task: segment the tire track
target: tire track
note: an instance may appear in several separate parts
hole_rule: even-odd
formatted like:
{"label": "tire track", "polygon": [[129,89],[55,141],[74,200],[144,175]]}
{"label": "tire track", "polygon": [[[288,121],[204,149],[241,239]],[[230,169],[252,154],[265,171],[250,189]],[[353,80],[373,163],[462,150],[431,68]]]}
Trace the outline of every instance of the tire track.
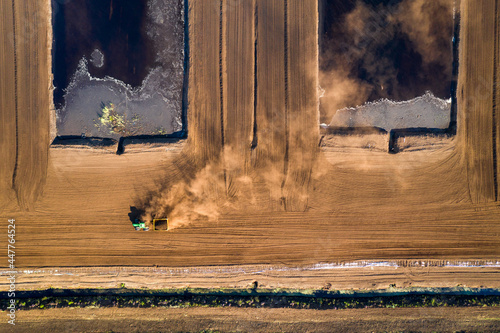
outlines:
{"label": "tire track", "polygon": [[251,145],[252,150],[256,148],[258,143],[257,126],[257,118],[258,84],[258,76],[257,72],[258,68],[258,5],[259,4],[255,3],[254,8],[254,94],[253,127],[253,139]]}
{"label": "tire track", "polygon": [[289,116],[288,112],[289,106],[288,81],[289,71],[289,56],[288,52],[289,48],[288,41],[288,0],[284,0],[284,67],[285,101],[284,105],[285,121],[285,148],[284,161],[283,180],[281,186],[281,191],[282,203],[285,211],[287,210],[286,199],[284,191],[288,173],[289,161]]}
{"label": "tire track", "polygon": [[183,69],[184,73],[182,93],[182,127],[183,137],[187,137],[188,133],[188,114],[189,97],[188,93],[189,87],[190,57],[190,47],[189,24],[189,5],[188,0],[184,0],[184,50]]}
{"label": "tire track", "polygon": [[18,166],[19,154],[19,130],[18,107],[18,89],[17,56],[16,33],[16,17],[15,0],[12,0],[13,29],[13,40],[14,62],[14,80],[15,114],[15,126],[16,130],[15,137],[16,141],[15,154],[15,160],[14,169],[12,177],[12,188],[16,191],[16,179]]}
{"label": "tire track", "polygon": [[498,67],[497,59],[498,47],[498,36],[499,32],[498,25],[499,24],[498,17],[498,0],[495,0],[495,30],[494,49],[493,62],[494,60],[493,81],[493,92],[492,96],[493,100],[492,102],[493,106],[492,111],[492,134],[493,156],[493,173],[494,189],[495,201],[498,201],[498,171],[497,148],[497,116],[496,112],[497,106],[497,81],[498,77],[497,73]]}
{"label": "tire track", "polygon": [[493,132],[492,124],[494,117],[494,102],[495,84],[494,80],[496,64],[495,54],[497,29],[494,25],[497,23],[495,1],[480,1],[476,2],[464,1],[462,5],[461,20],[462,24],[461,33],[464,37],[460,39],[462,56],[460,65],[464,70],[459,72],[459,78],[461,82],[460,96],[463,113],[460,118],[465,125],[465,134],[462,141],[466,158],[467,172],[472,202],[476,204],[495,202],[498,198],[498,185],[495,190],[495,174],[499,172],[494,170],[494,160],[497,152],[493,152],[496,139],[492,140]]}
{"label": "tire track", "polygon": [[223,1],[225,0],[220,0],[220,11],[219,34],[219,72],[220,94],[220,111],[221,133],[221,141],[222,151],[224,148],[225,139],[224,137],[225,133],[224,132],[224,105],[223,72],[223,23],[224,25],[223,18]]}
{"label": "tire track", "polygon": [[224,165],[224,153],[225,139],[224,104],[224,80],[223,76],[224,70],[223,58],[224,38],[224,31],[223,27],[224,23],[224,0],[220,0],[220,9],[219,32],[219,72],[220,94],[220,107],[221,147],[222,160],[224,172],[224,182],[226,191],[226,195],[228,194],[227,175],[227,171]]}

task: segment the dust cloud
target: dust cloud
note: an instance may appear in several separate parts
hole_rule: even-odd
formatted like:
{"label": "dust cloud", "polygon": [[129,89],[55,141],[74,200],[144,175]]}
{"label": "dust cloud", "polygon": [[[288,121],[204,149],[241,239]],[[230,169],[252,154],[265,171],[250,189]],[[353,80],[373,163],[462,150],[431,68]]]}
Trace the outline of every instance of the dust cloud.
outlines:
{"label": "dust cloud", "polygon": [[268,159],[259,159],[258,163],[254,160],[245,162],[241,152],[225,146],[223,154],[207,162],[202,162],[198,159],[189,157],[188,148],[185,153],[166,165],[166,174],[157,181],[159,185],[157,189],[151,191],[144,197],[136,201],[136,205],[141,213],[140,219],[147,222],[151,222],[153,218],[163,218],[168,217],[170,230],[188,225],[196,221],[216,223],[221,215],[246,212],[250,214],[259,211],[304,211],[308,210],[309,185],[322,171],[314,167],[317,157],[317,152],[314,148],[308,154],[307,163],[301,166],[301,160],[306,154],[292,155],[289,162],[290,166],[287,174],[283,168],[283,161]]}
{"label": "dust cloud", "polygon": [[450,22],[455,5],[454,0],[416,0],[411,1],[407,0],[401,4],[398,15],[395,18],[400,25],[403,32],[407,34],[414,43],[416,51],[422,56],[424,63],[428,64],[437,63],[441,64],[447,71],[451,71],[452,62],[447,60],[449,60],[450,38],[453,28]]}
{"label": "dust cloud", "polygon": [[385,98],[398,101],[409,100],[431,90],[438,98],[449,99],[452,70],[452,42],[455,0],[393,0],[389,1],[371,0],[358,0],[349,2],[329,1],[325,4],[334,14],[327,15],[324,22],[320,59],[320,84],[324,92],[321,102],[321,122],[329,123],[337,110]]}
{"label": "dust cloud", "polygon": [[153,218],[163,218],[168,217],[169,223],[169,230],[184,226],[194,221],[201,221],[216,222],[223,210],[229,210],[241,211],[256,203],[253,193],[253,179],[241,170],[241,160],[231,149],[227,149],[222,155],[208,162],[202,162],[187,153],[177,158],[166,166],[167,174],[158,181],[158,188],[150,192],[143,200],[139,200],[137,205],[142,213],[140,219],[144,221],[151,222]]}
{"label": "dust cloud", "polygon": [[224,181],[220,179],[220,175],[217,165],[213,164],[209,164],[196,172],[193,176],[181,177],[180,181],[168,187],[163,186],[155,195],[151,195],[150,198],[145,206],[144,213],[141,218],[145,221],[150,221],[154,218],[158,218],[169,217],[169,226],[171,229],[185,225],[190,221],[201,219],[205,219],[209,221],[216,221],[219,215],[219,204],[225,196]]}

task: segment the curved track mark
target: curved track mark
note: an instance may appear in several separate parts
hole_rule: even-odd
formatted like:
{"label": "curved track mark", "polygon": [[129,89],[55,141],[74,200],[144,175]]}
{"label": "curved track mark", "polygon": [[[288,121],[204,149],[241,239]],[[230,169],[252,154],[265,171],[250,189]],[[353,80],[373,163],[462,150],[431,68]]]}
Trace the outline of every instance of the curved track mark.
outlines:
{"label": "curved track mark", "polygon": [[14,83],[15,105],[15,121],[16,133],[15,162],[14,169],[12,177],[12,187],[15,191],[16,178],[18,166],[19,154],[19,144],[18,140],[19,136],[18,108],[18,88],[17,59],[16,36],[16,19],[15,0],[12,0],[13,29],[13,40],[14,62]]}

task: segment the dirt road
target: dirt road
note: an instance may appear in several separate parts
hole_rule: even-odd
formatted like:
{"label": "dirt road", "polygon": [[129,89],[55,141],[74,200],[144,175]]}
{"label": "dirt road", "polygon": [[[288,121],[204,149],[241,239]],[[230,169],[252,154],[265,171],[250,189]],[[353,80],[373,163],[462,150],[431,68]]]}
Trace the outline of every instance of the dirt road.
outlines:
{"label": "dirt road", "polygon": [[[314,332],[355,332],[396,331],[443,332],[466,331],[496,332],[500,326],[497,308],[474,308],[470,309],[442,308],[407,309],[375,309],[323,310],[261,309],[208,308],[166,309],[123,309],[111,308],[85,309],[58,309],[19,311],[15,331],[24,332],[45,332],[82,330],[86,331],[169,332],[185,331],[196,332],[207,330],[226,332],[240,331],[245,332],[301,331]],[[9,324],[1,323],[4,327]]]}
{"label": "dirt road", "polygon": [[[498,274],[500,270],[498,261],[467,261],[429,260],[425,261],[413,260],[396,260],[388,262],[378,261],[366,261],[346,262],[342,264],[316,264],[296,266],[288,266],[280,264],[180,267],[61,267],[24,270],[16,275],[16,289],[27,290],[56,288],[63,289],[96,288],[116,288],[123,285],[130,289],[146,288],[151,289],[188,288],[239,288],[244,289],[253,288],[254,282],[258,281],[259,291],[269,291],[285,288],[307,290],[318,290],[325,289],[349,291],[356,290],[382,290],[396,292],[408,292],[410,288],[456,288],[500,288]],[[0,283],[0,291],[9,290],[10,283],[4,278]]]}

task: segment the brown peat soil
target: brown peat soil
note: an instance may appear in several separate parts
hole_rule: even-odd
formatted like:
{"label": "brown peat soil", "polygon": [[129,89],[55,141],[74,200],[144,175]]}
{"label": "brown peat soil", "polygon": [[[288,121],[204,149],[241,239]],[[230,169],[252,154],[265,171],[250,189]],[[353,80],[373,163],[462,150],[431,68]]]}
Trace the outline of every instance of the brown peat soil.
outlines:
{"label": "brown peat soil", "polygon": [[[317,2],[299,0],[189,1],[189,32],[190,56],[188,106],[188,139],[184,142],[156,147],[136,145],[117,156],[115,150],[70,146],[50,146],[51,89],[50,60],[50,17],[48,0],[1,0],[0,70],[0,167],[0,229],[7,230],[8,219],[16,219],[16,264],[17,268],[123,266],[195,267],[238,265],[277,265],[283,267],[367,260],[442,260],[443,265],[412,280],[411,269],[368,272],[361,269],[275,276],[266,285],[318,287],[332,280],[340,288],[381,288],[394,281],[402,286],[480,286],[498,288],[499,267],[456,269],[444,267],[446,261],[498,261],[500,253],[499,156],[500,148],[500,117],[496,81],[498,76],[499,28],[497,1],[462,1],[457,136],[421,150],[389,154],[382,149],[327,146],[319,148]],[[283,310],[186,309],[148,310],[147,318],[135,309],[124,315],[136,325],[115,317],[114,310],[66,309],[19,313],[19,321],[38,331],[57,330],[71,320],[94,330],[89,318],[99,318],[95,325],[123,325],[125,331],[169,320],[175,329],[190,330],[209,327],[225,330],[327,330],[338,324],[345,331],[363,329],[366,322],[380,330],[402,330],[395,322],[404,316],[406,324],[431,330],[468,329],[467,318],[482,325],[484,332],[499,324],[496,309],[348,310],[336,313]],[[170,232],[135,232],[128,215],[132,205],[150,212],[173,213]],[[217,282],[211,277],[192,278],[193,286],[246,285],[256,277],[221,277]],[[90,274],[80,286],[95,286],[118,281]],[[71,286],[71,281],[34,278],[36,286],[57,283]],[[8,267],[6,250],[0,256],[0,267]],[[229,312],[214,319],[212,311]],[[192,317],[188,327],[179,317]],[[178,286],[175,279],[164,285]]]}

